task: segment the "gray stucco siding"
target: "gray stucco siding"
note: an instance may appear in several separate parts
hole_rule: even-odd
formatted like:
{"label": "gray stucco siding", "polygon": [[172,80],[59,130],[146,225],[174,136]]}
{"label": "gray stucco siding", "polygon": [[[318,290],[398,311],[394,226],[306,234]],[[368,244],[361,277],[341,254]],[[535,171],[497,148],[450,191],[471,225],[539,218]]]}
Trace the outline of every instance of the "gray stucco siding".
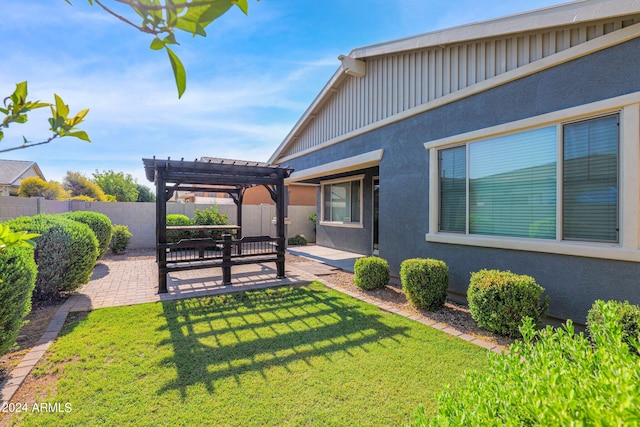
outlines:
{"label": "gray stucco siding", "polygon": [[[382,148],[384,154],[379,166],[380,186],[380,256],[388,260],[393,274],[397,277],[401,261],[414,257],[430,257],[444,260],[450,268],[450,291],[460,297],[466,294],[470,272],[485,268],[509,269],[517,273],[531,275],[546,289],[550,297],[549,315],[560,318],[570,318],[583,323],[587,312],[595,298],[628,300],[633,303],[640,304],[640,263],[540,253],[425,242],[425,234],[429,232],[428,199],[429,154],[422,143],[455,135],[640,91],[640,39],[635,39],[589,55],[414,116],[287,162],[298,171]],[[370,234],[345,231],[331,236],[319,226],[318,243],[361,252],[370,245]],[[365,185],[365,202],[370,207],[370,183]]]}

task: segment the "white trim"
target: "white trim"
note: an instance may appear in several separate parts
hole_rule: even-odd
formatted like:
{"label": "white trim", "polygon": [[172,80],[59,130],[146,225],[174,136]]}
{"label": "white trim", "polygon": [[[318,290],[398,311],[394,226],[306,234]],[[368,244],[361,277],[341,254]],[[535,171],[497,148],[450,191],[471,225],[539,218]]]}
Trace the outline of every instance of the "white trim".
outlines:
{"label": "white trim", "polygon": [[[320,182],[321,191],[320,204],[320,220],[318,221],[319,225],[324,226],[350,228],[364,228],[364,217],[363,219],[364,209],[363,203],[364,197],[364,174],[329,180]],[[350,182],[360,181],[359,192],[359,197],[360,201],[359,206],[359,214],[360,220],[356,222],[329,221],[323,220],[324,216],[324,198],[325,186],[328,185]]]}
{"label": "white trim", "polygon": [[537,239],[525,239],[494,236],[469,235],[440,232],[436,234],[427,233],[424,239],[428,242],[444,243],[460,245],[475,246],[513,250],[550,253],[595,258],[640,262],[640,251],[635,248],[623,248],[616,244],[604,244],[569,241],[556,241]]}
{"label": "white trim", "polygon": [[290,177],[285,180],[286,185],[292,183],[299,181],[335,174],[371,167],[378,165],[383,156],[384,150],[380,149],[369,152],[314,167],[293,172]]}
{"label": "white trim", "polygon": [[[429,150],[430,173],[429,198],[429,232],[425,236],[426,241],[433,242],[560,254],[627,261],[640,261],[640,173],[637,168],[640,164],[640,92],[635,93],[497,126],[483,129],[430,142],[424,144],[425,149]],[[562,179],[561,165],[562,161],[561,135],[563,125],[575,120],[595,118],[606,114],[619,113],[619,217],[620,227],[618,243],[607,243],[562,241],[562,221],[558,220],[556,240],[530,239],[470,234],[439,232],[439,200],[438,187],[439,183],[438,150],[497,136],[553,125],[558,127],[557,144],[558,149],[557,201],[562,199],[561,183]],[[561,203],[557,203],[557,218],[562,219]]]}
{"label": "white trim", "polygon": [[556,27],[612,18],[640,12],[639,3],[635,0],[609,0],[587,1],[583,0],[556,5],[483,21],[471,23],[395,40],[385,42],[354,49],[350,55],[355,58],[368,57],[393,54],[433,46],[440,46],[486,38],[497,37],[508,34],[540,30],[545,28]]}
{"label": "white trim", "polygon": [[327,227],[331,227],[352,228],[356,228],[361,229],[365,226],[361,223],[349,223],[345,222],[327,221],[321,221],[320,220],[319,225]]}
{"label": "white trim", "polygon": [[620,244],[626,248],[638,248],[640,244],[639,235],[640,207],[640,176],[638,170],[640,163],[640,104],[634,104],[623,108],[620,114],[619,145],[619,167],[620,179],[619,202]]}
{"label": "white trim", "polygon": [[[557,53],[465,88],[373,123],[346,133],[305,150],[280,158],[280,153],[286,149],[306,123],[308,118],[312,116],[312,112],[321,107],[320,99],[332,95],[328,84],[318,96],[312,105],[304,114],[289,134],[276,150],[269,160],[269,164],[274,163],[281,164],[285,162],[314,152],[355,137],[406,119],[411,117],[443,106],[522,78],[588,55],[635,38],[640,37],[640,23],[638,23]],[[332,88],[338,83],[335,75],[330,82]]]}
{"label": "white trim", "polygon": [[363,181],[365,174],[358,174],[360,175],[355,175],[328,180],[322,181],[320,181],[320,185],[333,184],[348,182],[355,181],[359,181],[357,180]]}

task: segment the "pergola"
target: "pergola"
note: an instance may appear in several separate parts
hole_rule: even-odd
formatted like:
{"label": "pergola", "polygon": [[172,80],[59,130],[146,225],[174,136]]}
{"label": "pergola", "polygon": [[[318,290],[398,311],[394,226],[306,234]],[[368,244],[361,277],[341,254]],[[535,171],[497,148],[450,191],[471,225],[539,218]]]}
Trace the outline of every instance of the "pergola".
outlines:
{"label": "pergola", "polygon": [[[285,190],[284,179],[290,176],[292,169],[272,166],[265,163],[213,158],[191,161],[164,159],[154,159],[143,159],[147,179],[156,184],[156,260],[158,265],[159,293],[167,293],[167,272],[174,271],[214,267],[223,267],[224,282],[230,283],[230,267],[234,265],[263,262],[275,260],[277,267],[277,277],[285,277],[284,258],[285,246]],[[167,210],[166,204],[172,197],[176,191],[200,191],[230,194],[237,208],[237,219],[239,231],[238,239],[232,240],[230,235],[225,236],[225,242],[208,239],[188,239],[177,244],[168,243],[166,218]],[[276,238],[266,237],[242,238],[242,202],[245,189],[260,185],[265,186],[276,205]],[[278,244],[274,259],[263,256],[265,252],[242,251],[242,246],[248,242],[268,242],[267,238]],[[196,258],[176,260],[167,258],[168,253],[172,250],[199,247],[200,256]],[[203,255],[204,246],[225,245],[221,253]],[[236,250],[232,254],[231,243]]]}

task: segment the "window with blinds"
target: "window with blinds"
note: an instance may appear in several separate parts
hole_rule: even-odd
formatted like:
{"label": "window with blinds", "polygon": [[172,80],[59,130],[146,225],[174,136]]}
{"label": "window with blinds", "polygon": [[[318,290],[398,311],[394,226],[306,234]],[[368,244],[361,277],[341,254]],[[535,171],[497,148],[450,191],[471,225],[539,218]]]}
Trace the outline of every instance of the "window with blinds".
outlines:
{"label": "window with blinds", "polygon": [[355,180],[344,182],[325,184],[322,186],[323,198],[323,221],[329,222],[350,223],[361,223],[361,180]]}
{"label": "window with blinds", "polygon": [[[483,235],[504,236],[555,240],[558,234],[557,229],[562,224],[562,239],[570,240],[618,242],[618,114],[562,125],[562,141],[558,142],[558,126],[551,126],[469,143],[465,145],[438,150],[439,184],[439,231]],[[558,143],[562,146],[562,161],[558,169]],[[557,173],[560,168],[563,178],[559,189]],[[562,215],[558,218],[558,199],[562,204]]]}
{"label": "window with blinds", "polygon": [[563,131],[563,238],[567,240],[584,240],[610,242],[618,242],[618,114],[596,119],[565,125]]}

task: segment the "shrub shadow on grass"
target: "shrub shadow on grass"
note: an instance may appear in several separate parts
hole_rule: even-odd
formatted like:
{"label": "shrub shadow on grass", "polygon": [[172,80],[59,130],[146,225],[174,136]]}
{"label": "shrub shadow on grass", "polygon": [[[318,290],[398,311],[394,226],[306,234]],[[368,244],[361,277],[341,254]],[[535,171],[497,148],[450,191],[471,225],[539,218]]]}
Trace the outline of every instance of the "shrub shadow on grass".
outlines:
{"label": "shrub shadow on grass", "polygon": [[176,367],[177,378],[161,387],[159,394],[178,389],[183,399],[187,397],[187,387],[202,383],[210,393],[214,393],[214,382],[232,376],[239,385],[244,374],[256,372],[267,382],[268,372],[274,368],[281,368],[288,371],[289,367],[300,362],[312,367],[314,359],[320,357],[331,361],[333,357],[354,357],[356,352],[368,352],[376,346],[385,346],[383,339],[398,342],[399,337],[408,335],[408,328],[386,324],[377,308],[326,291],[325,286],[312,284],[308,287],[283,287],[257,291],[200,298],[163,303],[163,311],[168,325],[161,330],[169,330],[170,338],[160,344],[173,346],[173,356],[162,361],[163,365]]}

